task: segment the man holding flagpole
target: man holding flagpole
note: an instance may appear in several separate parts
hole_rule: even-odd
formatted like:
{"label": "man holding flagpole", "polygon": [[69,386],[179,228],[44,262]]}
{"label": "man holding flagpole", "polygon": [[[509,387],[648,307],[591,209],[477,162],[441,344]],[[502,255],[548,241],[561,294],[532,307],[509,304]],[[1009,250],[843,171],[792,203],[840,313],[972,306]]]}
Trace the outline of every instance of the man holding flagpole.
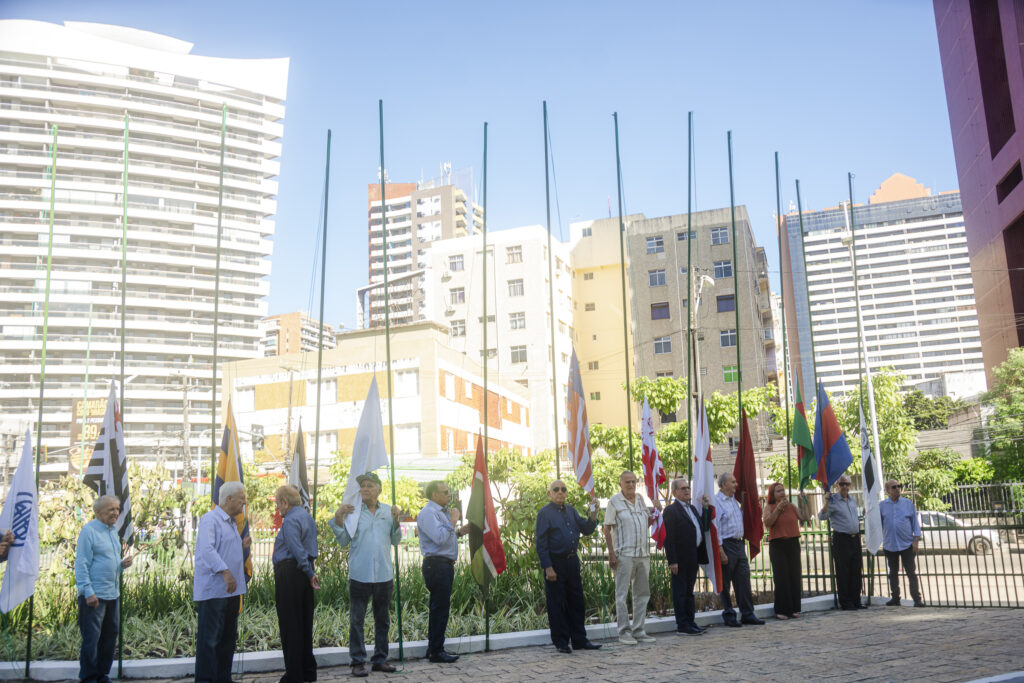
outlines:
{"label": "man holding flagpole", "polygon": [[31,433],[27,428],[20,460],[0,515],[0,530],[6,530],[0,538],[0,561],[6,561],[7,565],[0,587],[0,613],[8,613],[32,595],[39,572],[38,499],[35,477]]}
{"label": "man holding flagpole", "polygon": [[839,605],[841,610],[854,610],[863,608],[860,598],[862,583],[862,552],[858,511],[856,500],[850,495],[851,485],[851,478],[844,473],[837,481],[838,493],[826,493],[824,505],[818,515],[819,520],[830,520],[832,532],[832,546],[836,572],[836,583]]}
{"label": "man holding flagpole", "polygon": [[0,562],[6,561],[9,549],[14,542],[15,538],[14,537],[13,531],[9,530],[0,539]]}

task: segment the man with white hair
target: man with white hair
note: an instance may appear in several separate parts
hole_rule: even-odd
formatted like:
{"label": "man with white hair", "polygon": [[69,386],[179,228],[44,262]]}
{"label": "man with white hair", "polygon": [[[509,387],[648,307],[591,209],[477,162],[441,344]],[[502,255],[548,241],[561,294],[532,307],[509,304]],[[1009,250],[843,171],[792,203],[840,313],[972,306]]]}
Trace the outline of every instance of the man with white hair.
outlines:
{"label": "man with white hair", "polygon": [[231,683],[230,671],[237,638],[237,623],[240,606],[240,596],[246,592],[246,579],[244,571],[244,550],[251,545],[251,537],[241,538],[235,517],[243,511],[246,503],[246,494],[241,481],[222,483],[219,493],[219,504],[201,517],[196,538],[193,597],[197,604],[198,620],[196,642],[195,683]]}
{"label": "man with white hair", "polygon": [[[724,473],[719,476],[719,491],[716,495],[717,524],[720,543],[719,551],[723,574],[721,598],[723,606],[723,620],[726,625],[732,627],[739,627],[743,625],[762,625],[766,623],[755,615],[750,579],[749,564],[745,549],[743,512],[735,496],[738,481],[732,473]],[[730,598],[730,584],[732,588],[741,614],[738,620]]]}
{"label": "man with white hair", "polygon": [[122,545],[115,526],[120,512],[120,501],[116,496],[103,495],[93,502],[94,519],[84,525],[78,537],[75,561],[75,578],[77,589],[78,619],[81,637],[79,681],[103,683],[108,681],[118,635],[119,621],[119,574],[133,562],[131,557],[121,559]]}

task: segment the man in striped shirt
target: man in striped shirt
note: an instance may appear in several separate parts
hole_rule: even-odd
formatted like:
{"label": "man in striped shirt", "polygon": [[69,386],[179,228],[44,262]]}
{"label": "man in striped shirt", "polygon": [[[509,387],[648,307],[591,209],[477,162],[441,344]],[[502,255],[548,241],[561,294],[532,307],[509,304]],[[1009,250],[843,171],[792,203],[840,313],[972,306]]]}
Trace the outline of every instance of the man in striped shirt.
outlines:
{"label": "man in striped shirt", "polygon": [[[716,518],[720,543],[720,555],[723,576],[722,591],[720,595],[723,606],[723,621],[727,626],[739,627],[745,624],[762,626],[765,622],[755,616],[750,579],[749,562],[745,552],[743,516],[740,505],[734,496],[737,486],[736,478],[730,473],[723,473],[719,478],[719,491],[716,495]],[[732,586],[740,612],[739,621],[730,599],[730,583]]]}
{"label": "man in striped shirt", "polygon": [[[620,643],[632,645],[656,641],[644,629],[647,605],[650,597],[649,579],[650,563],[650,539],[648,531],[652,518],[642,496],[637,495],[637,477],[633,472],[625,471],[619,476],[620,492],[610,497],[605,516],[603,531],[607,546],[609,564],[615,575],[616,616]],[[630,624],[627,602],[627,596],[631,586],[633,594],[633,620]]]}

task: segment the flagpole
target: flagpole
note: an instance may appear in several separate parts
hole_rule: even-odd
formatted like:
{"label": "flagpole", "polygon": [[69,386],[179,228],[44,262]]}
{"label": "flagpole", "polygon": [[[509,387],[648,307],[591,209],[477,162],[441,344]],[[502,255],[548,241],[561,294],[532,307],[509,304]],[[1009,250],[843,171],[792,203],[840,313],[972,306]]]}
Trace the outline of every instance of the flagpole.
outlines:
{"label": "flagpole", "polygon": [[864,411],[864,393],[861,389],[861,380],[863,376],[864,368],[863,329],[863,322],[861,302],[857,278],[856,247],[854,233],[852,173],[848,173],[848,181],[849,195],[848,212],[843,211],[846,222],[846,227],[850,234],[849,246],[851,255],[851,265],[856,309],[858,341],[858,402],[862,416]]}
{"label": "flagpole", "polygon": [[[488,465],[489,442],[488,407],[488,387],[487,330],[488,326],[487,301],[487,139],[488,125],[485,120],[483,132],[483,153],[482,218],[483,266],[482,270],[483,282],[483,363],[484,385],[483,410],[484,421],[483,434],[483,448],[485,469]],[[488,581],[482,586],[485,623],[485,652],[489,652],[490,618]],[[545,104],[545,152],[546,150],[546,102]],[[550,273],[550,225],[549,227],[549,275]],[[556,438],[556,467],[558,462],[557,445]],[[547,156],[545,156],[545,169],[547,162]]]}
{"label": "flagpole", "polygon": [[736,327],[737,393],[737,399],[740,438],[742,441],[743,419],[742,386],[740,332],[738,266],[738,252],[736,238],[736,226],[734,192],[733,173],[732,133],[728,130],[727,136],[730,204],[731,226],[731,233],[733,257],[734,310]]}
{"label": "flagpole", "polygon": [[617,178],[620,259],[620,270],[622,294],[623,333],[624,345],[624,361],[626,381],[627,416],[627,435],[629,466],[630,470],[634,470],[631,411],[632,398],[630,388],[630,375],[629,368],[631,355],[629,345],[628,333],[627,298],[625,267],[624,228],[622,204],[623,195],[621,166],[619,146],[618,117],[617,112],[613,114],[615,137],[615,143]]}
{"label": "flagpole", "polygon": [[83,477],[86,465],[84,454],[85,442],[85,426],[87,422],[88,410],[88,391],[89,369],[91,354],[91,341],[93,318],[93,304],[90,302],[89,311],[89,320],[87,336],[87,344],[85,362],[85,368],[83,390],[83,397],[81,427],[80,436],[80,448],[79,457],[82,464],[81,473]]}
{"label": "flagpole", "polygon": [[[128,179],[129,115],[125,113],[125,120],[124,138],[122,185],[122,256],[121,308],[120,345],[120,383],[118,404],[122,417],[122,436],[124,431],[125,354],[126,299],[127,281],[127,208]],[[123,635],[124,605],[123,600],[118,613],[118,679],[123,678]],[[119,590],[119,596],[123,591],[123,572],[119,572],[118,576]]]}
{"label": "flagpole", "polygon": [[[317,508],[318,464],[319,447],[322,374],[325,292],[326,263],[327,253],[327,238],[330,160],[331,140],[331,130],[327,129],[327,136],[322,235],[320,299],[317,369],[316,414],[314,451],[314,474],[312,491],[309,495],[312,499],[312,515],[315,520]],[[386,230],[386,226],[382,225],[382,229]],[[387,266],[385,257],[385,272]]]}
{"label": "flagpole", "polygon": [[798,178],[795,182],[798,210],[801,245],[801,253],[803,265],[805,286],[805,294],[807,301],[808,329],[810,338],[812,366],[812,382],[813,394],[817,404],[817,379],[816,360],[814,348],[814,334],[813,315],[809,291],[809,274],[807,268],[807,264],[802,207],[800,188],[800,182]]}
{"label": "flagpole", "polygon": [[[397,506],[395,474],[395,460],[393,414],[390,335],[390,314],[388,272],[388,247],[386,213],[385,179],[383,115],[383,102],[381,98],[378,102],[379,108],[380,189],[381,199],[381,217],[384,271],[385,338],[388,408],[388,443],[390,454],[391,484],[392,504]],[[404,648],[402,630],[402,610],[398,547],[394,546],[394,577],[396,593],[396,605],[399,651],[399,660],[404,663]],[[486,359],[486,347],[483,353]]]}
{"label": "flagpole", "polygon": [[554,444],[556,471],[556,477],[560,479],[560,444],[558,436],[559,423],[558,414],[557,369],[556,359],[557,355],[555,331],[554,282],[552,267],[553,256],[551,227],[550,206],[549,142],[549,135],[546,99],[543,104],[545,185],[547,236],[547,244],[549,283],[549,307],[551,318],[551,353],[552,383],[554,438]]}
{"label": "flagpole", "polygon": [[211,368],[212,372],[211,393],[211,459],[210,482],[212,497],[217,457],[217,362],[218,340],[219,310],[219,295],[222,231],[224,180],[225,169],[224,164],[226,140],[226,104],[222,104],[222,121],[219,172],[217,220],[214,307],[213,332],[213,351]]}
{"label": "flagpole", "polygon": [[[47,257],[46,279],[44,299],[43,327],[40,360],[40,382],[38,411],[35,468],[35,484],[38,492],[42,443],[43,406],[48,325],[52,260],[55,198],[56,159],[58,127],[52,124],[50,208],[49,209],[49,231]],[[34,593],[29,599],[29,613],[26,646],[25,679],[30,678],[30,665],[32,657],[32,637],[34,617]]]}
{"label": "flagpole", "polygon": [[689,456],[687,460],[687,477],[692,479],[693,443],[693,425],[692,398],[694,390],[693,373],[696,369],[696,357],[694,350],[692,329],[695,321],[694,304],[692,297],[692,242],[689,238],[692,221],[692,184],[693,162],[693,112],[689,111],[688,119],[687,221],[686,225],[687,237],[687,264],[686,269],[687,287],[686,312],[685,316],[687,323],[686,329],[687,367],[687,423]]}
{"label": "flagpole", "polygon": [[782,388],[784,396],[786,431],[787,459],[787,489],[792,491],[791,434],[789,399],[789,373],[787,349],[787,340],[784,293],[785,289],[785,275],[781,267],[783,250],[782,231],[781,194],[781,185],[779,163],[779,153],[775,151],[775,168],[777,211],[777,233],[780,264],[780,311],[782,331]]}

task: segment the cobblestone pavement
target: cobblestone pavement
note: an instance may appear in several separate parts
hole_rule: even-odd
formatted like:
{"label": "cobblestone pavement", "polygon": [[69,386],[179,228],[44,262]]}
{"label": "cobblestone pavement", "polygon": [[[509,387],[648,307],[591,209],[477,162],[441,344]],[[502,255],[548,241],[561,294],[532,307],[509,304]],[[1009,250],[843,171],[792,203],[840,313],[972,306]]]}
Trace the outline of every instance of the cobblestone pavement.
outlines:
{"label": "cobblestone pavement", "polygon": [[[561,683],[571,681],[608,682],[709,681],[926,681],[939,683],[970,680],[1024,669],[1024,609],[892,608],[877,607],[855,612],[820,612],[804,614],[799,620],[783,622],[770,619],[766,626],[746,626],[736,629],[713,625],[705,635],[693,638],[660,633],[652,645],[625,646],[609,640],[601,651],[557,654],[552,647],[528,647],[467,655],[451,665],[431,664],[424,660],[407,661],[397,674],[370,673],[370,681],[474,681],[481,683],[512,681],[539,681]],[[348,666],[319,669],[319,682],[352,680]],[[278,683],[281,672],[234,677],[242,683]],[[458,640],[449,639],[448,649],[457,649]]]}

